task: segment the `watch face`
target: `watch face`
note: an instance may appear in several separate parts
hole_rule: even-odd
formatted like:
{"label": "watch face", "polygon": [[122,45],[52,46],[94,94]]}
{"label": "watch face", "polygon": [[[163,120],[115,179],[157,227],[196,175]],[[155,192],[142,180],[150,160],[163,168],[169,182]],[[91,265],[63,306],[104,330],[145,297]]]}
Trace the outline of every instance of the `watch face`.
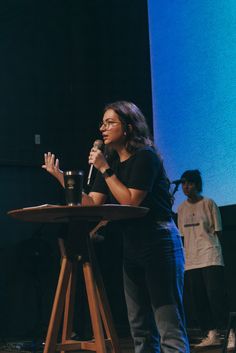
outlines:
{"label": "watch face", "polygon": [[115,173],[114,172],[111,168],[107,168],[109,169],[106,169],[104,173],[103,172],[104,177],[111,176]]}

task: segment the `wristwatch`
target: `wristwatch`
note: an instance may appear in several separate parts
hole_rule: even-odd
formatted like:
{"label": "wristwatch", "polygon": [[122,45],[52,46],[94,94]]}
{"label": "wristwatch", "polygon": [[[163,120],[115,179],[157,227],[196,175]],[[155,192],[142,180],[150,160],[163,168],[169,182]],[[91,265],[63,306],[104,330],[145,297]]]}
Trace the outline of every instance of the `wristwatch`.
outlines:
{"label": "wristwatch", "polygon": [[114,173],[113,169],[111,168],[107,168],[102,174],[104,178],[112,176]]}

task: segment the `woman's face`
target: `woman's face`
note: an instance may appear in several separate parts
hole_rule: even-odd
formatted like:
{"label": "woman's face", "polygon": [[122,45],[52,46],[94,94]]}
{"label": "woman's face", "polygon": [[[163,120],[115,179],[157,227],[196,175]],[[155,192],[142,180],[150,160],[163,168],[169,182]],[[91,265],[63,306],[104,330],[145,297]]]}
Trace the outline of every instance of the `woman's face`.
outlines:
{"label": "woman's face", "polygon": [[183,192],[186,196],[190,198],[197,195],[199,193],[196,187],[196,184],[193,182],[191,182],[186,180],[182,182],[182,188]]}
{"label": "woman's face", "polygon": [[123,127],[118,115],[112,109],[108,109],[105,113],[102,120],[100,128],[100,132],[101,132],[103,137],[103,141],[105,145],[112,144],[114,147],[117,143],[117,145],[121,145],[124,144],[125,140],[125,135]]}

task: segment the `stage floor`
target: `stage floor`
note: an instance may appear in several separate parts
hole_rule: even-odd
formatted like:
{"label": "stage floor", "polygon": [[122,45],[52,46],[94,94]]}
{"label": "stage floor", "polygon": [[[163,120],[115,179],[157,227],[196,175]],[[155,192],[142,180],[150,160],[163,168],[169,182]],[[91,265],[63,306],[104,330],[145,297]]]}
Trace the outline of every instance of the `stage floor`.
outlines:
{"label": "stage floor", "polygon": [[[26,347],[28,342],[30,346],[30,341],[22,341],[26,344],[22,347],[19,345],[23,342],[21,341],[16,341],[12,342],[2,343],[0,346],[0,353],[42,353],[42,348],[41,350],[36,348],[36,349],[31,348],[27,349]],[[191,344],[191,353],[221,353],[223,349],[223,345],[221,346],[214,347],[200,348],[194,348],[194,344]],[[120,338],[121,353],[134,353],[133,345],[132,344],[132,340],[129,338]],[[77,352],[83,353],[86,351],[79,351]],[[223,343],[223,337],[222,339],[222,345]]]}

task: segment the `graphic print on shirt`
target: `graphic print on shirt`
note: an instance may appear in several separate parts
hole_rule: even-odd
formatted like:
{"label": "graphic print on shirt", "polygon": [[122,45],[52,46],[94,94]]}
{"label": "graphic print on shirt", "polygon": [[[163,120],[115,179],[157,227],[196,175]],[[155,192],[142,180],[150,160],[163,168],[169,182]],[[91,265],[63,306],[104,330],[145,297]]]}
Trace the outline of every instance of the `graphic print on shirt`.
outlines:
{"label": "graphic print on shirt", "polygon": [[195,213],[191,213],[187,215],[185,220],[184,220],[185,222],[183,226],[186,228],[187,227],[196,227],[200,225],[200,223],[196,220]]}

